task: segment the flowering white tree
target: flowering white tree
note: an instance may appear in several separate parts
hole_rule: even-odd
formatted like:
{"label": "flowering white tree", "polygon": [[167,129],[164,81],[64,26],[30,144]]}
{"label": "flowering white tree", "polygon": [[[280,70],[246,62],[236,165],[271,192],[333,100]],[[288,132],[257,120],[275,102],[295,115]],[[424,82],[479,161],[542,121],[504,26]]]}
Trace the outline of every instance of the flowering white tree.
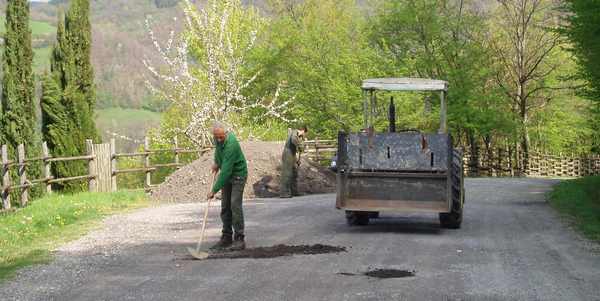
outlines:
{"label": "flowering white tree", "polygon": [[279,101],[281,84],[270,97],[251,99],[244,94],[244,90],[251,86],[260,74],[259,71],[248,74],[247,54],[255,47],[258,32],[264,24],[264,20],[251,8],[243,8],[239,0],[209,0],[203,9],[197,9],[190,1],[184,0],[184,8],[186,27],[184,32],[178,39],[172,30],[166,43],[161,43],[153,32],[150,19],[146,20],[147,30],[162,61],[161,67],[157,67],[147,58],[143,60],[152,78],[146,79],[146,84],[153,93],[161,98],[166,99],[179,108],[186,125],[178,130],[182,132],[196,144],[205,145],[210,142],[210,121],[219,120],[230,125],[233,130],[240,130],[240,120],[252,111],[254,116],[260,118],[275,118],[287,122],[286,109],[290,101]]}

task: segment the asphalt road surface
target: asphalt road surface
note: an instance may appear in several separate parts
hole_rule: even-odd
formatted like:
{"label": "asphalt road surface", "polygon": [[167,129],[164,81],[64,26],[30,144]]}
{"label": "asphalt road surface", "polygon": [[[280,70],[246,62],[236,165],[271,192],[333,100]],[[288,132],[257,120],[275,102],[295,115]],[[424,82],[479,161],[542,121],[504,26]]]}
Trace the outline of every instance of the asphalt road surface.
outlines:
{"label": "asphalt road surface", "polygon": [[[24,269],[13,280],[0,284],[0,299],[5,300],[340,300],[600,300],[600,249],[597,244],[586,241],[550,208],[544,197],[556,181],[540,179],[467,179],[466,184],[466,205],[463,226],[458,230],[440,229],[436,214],[386,215],[364,227],[348,227],[343,213],[334,209],[334,195],[308,196],[290,199],[272,199],[247,202],[245,206],[248,247],[277,245],[322,244],[347,247],[347,252],[317,255],[298,255],[265,259],[220,259],[200,261],[183,260],[188,256],[186,249],[198,238],[203,204],[174,204],[148,208],[106,219],[102,227],[79,240],[59,248],[54,263]],[[414,277],[382,279],[368,277],[360,274],[367,271],[382,268],[415,271]],[[220,232],[217,206],[211,206],[208,243],[216,241]]]}

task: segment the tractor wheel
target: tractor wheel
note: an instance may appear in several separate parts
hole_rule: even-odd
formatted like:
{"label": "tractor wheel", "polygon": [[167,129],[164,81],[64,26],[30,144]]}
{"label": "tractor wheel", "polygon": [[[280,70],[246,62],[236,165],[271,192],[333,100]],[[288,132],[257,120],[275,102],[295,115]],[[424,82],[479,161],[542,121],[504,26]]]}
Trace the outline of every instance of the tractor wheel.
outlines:
{"label": "tractor wheel", "polygon": [[354,211],[346,211],[346,217],[348,225],[353,226],[363,226],[368,225],[369,221],[369,216],[368,212]]}
{"label": "tractor wheel", "polygon": [[[456,229],[460,228],[462,222],[464,202],[464,198],[462,178],[462,166],[454,163],[458,160],[453,160],[451,177],[452,181],[452,205],[451,212],[447,213],[440,213],[439,218],[441,226],[445,228]],[[458,162],[462,162],[462,158],[459,159]]]}

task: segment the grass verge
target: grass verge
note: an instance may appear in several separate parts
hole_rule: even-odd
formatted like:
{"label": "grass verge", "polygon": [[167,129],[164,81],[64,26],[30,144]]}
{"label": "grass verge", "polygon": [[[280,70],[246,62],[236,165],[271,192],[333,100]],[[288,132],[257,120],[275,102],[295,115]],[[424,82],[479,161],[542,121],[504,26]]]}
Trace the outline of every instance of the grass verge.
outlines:
{"label": "grass verge", "polygon": [[29,265],[48,262],[52,257],[52,250],[64,243],[77,238],[81,236],[98,224],[102,217],[115,213],[142,207],[149,204],[143,192],[123,192],[112,193],[80,193],[69,195],[52,195],[36,200],[27,207],[15,212],[8,212],[0,214],[0,280],[6,279],[13,275],[18,269]]}
{"label": "grass verge", "polygon": [[595,241],[600,241],[600,176],[594,176],[564,181],[556,185],[550,195],[550,201],[553,207],[557,209],[560,213],[569,217],[574,223],[577,228],[588,238]]}

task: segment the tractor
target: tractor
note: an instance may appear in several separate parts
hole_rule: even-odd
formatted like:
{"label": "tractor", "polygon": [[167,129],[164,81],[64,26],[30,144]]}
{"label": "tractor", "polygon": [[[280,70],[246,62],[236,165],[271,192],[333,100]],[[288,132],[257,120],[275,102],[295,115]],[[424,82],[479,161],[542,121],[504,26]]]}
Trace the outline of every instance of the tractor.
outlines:
{"label": "tractor", "polygon": [[[364,128],[355,133],[339,131],[336,168],[336,208],[345,211],[347,222],[351,225],[367,225],[372,218],[378,218],[380,212],[421,212],[438,213],[441,226],[445,228],[460,228],[463,216],[464,200],[464,174],[462,162],[462,151],[453,147],[452,138],[447,129],[447,105],[446,96],[448,85],[447,81],[415,78],[381,78],[364,80],[362,84],[364,113]],[[438,132],[426,132],[416,129],[396,129],[396,109],[392,98],[386,111],[387,103],[381,103],[377,96],[385,91],[421,91],[440,96],[440,123]],[[387,111],[386,130],[375,132],[375,120]]]}

